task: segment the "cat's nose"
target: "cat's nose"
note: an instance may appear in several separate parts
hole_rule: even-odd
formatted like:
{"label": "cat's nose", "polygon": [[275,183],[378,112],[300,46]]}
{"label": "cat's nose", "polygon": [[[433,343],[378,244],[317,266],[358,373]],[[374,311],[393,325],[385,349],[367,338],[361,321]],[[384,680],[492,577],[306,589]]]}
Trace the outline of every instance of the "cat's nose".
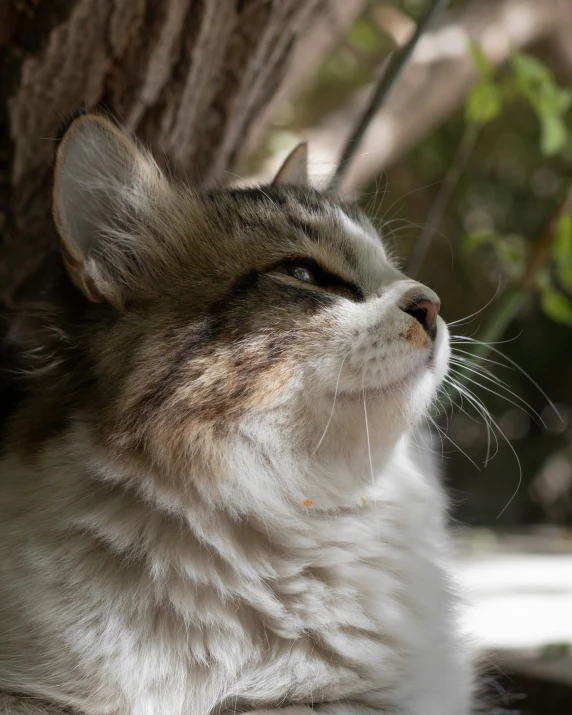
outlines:
{"label": "cat's nose", "polygon": [[410,288],[401,298],[399,302],[399,308],[419,322],[429,337],[434,340],[436,336],[437,316],[440,309],[440,301],[438,297],[435,293],[425,286],[419,284],[414,287]]}

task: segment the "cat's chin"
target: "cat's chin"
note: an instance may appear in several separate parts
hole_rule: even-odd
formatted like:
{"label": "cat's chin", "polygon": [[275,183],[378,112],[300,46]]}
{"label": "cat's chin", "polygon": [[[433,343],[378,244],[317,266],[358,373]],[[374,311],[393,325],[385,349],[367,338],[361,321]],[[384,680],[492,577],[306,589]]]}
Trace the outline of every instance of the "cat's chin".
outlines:
{"label": "cat's chin", "polygon": [[[426,377],[434,374],[435,362],[432,355],[426,362],[412,369],[397,379],[386,382],[381,385],[369,385],[365,384],[355,389],[341,389],[331,392],[331,398],[350,402],[355,401],[363,402],[364,397],[368,398],[368,402],[371,398],[385,399],[398,397],[402,399],[409,393]],[[438,381],[434,376],[435,388],[436,390]]]}

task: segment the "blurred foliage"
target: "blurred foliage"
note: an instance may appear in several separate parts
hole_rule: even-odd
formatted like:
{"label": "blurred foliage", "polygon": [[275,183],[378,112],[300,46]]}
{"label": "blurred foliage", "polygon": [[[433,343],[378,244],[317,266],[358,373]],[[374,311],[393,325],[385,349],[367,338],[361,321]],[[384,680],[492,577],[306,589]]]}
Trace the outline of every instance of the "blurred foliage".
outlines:
{"label": "blurred foliage", "polygon": [[481,76],[469,93],[466,103],[466,122],[482,125],[494,120],[501,114],[504,103],[521,99],[525,101],[535,112],[540,123],[540,147],[543,155],[550,156],[559,152],[567,145],[568,133],[565,121],[566,113],[572,103],[572,90],[559,87],[548,67],[535,57],[515,50],[510,53],[509,64],[511,71],[497,78],[495,69],[489,62],[479,45],[473,40],[469,46],[472,57]]}
{"label": "blurred foliage", "polygon": [[[473,375],[484,387],[467,384],[486,405],[498,427],[498,447],[493,446],[494,458],[487,460],[487,427],[465,399],[440,417],[440,424],[454,444],[437,438],[436,451],[442,455],[455,506],[455,516],[470,524],[517,526],[545,522],[572,524],[572,215],[566,209],[551,230],[548,252],[534,269],[531,289],[522,290],[522,279],[570,187],[572,174],[572,139],[570,130],[572,73],[548,41],[523,51],[513,50],[505,67],[493,68],[475,42],[469,50],[480,75],[460,109],[385,172],[374,178],[361,199],[406,267],[422,226],[469,126],[478,126],[477,144],[459,180],[418,278],[438,291],[442,299],[444,317],[450,322],[471,318],[451,328],[456,335],[478,337],[497,319],[504,302],[513,312],[502,325],[509,325],[496,348],[522,368],[522,372],[493,352],[481,363],[506,383],[506,390]],[[302,89],[296,101],[283,105],[261,154],[283,150],[303,129],[350,102],[355,92],[373,81],[393,44],[383,31],[379,8],[388,4],[371,0],[330,58]],[[390,5],[416,22],[428,10],[429,0],[397,0]],[[515,496],[499,518],[519,483],[519,464],[508,443],[515,449],[522,469],[522,482]],[[451,7],[458,9],[476,0],[453,0]],[[560,417],[551,409],[544,392],[556,403]],[[470,351],[468,345],[460,343],[454,349]],[[515,292],[522,291],[522,299],[514,300]]]}
{"label": "blurred foliage", "polygon": [[[474,39],[469,46],[470,53],[480,74],[480,78],[469,92],[465,105],[465,117],[468,128],[472,125],[483,126],[499,118],[506,103],[517,101],[525,102],[534,112],[539,123],[540,135],[539,149],[542,156],[547,157],[554,156],[565,150],[570,140],[565,117],[572,103],[572,89],[560,87],[549,68],[539,59],[526,53],[512,50],[509,59],[509,71],[499,75]],[[572,327],[572,302],[565,292],[572,289],[570,278],[570,264],[572,260],[572,216],[566,211],[559,217],[557,225],[552,229],[555,236],[546,238],[552,242],[552,257],[558,282],[553,281],[550,273],[539,266],[538,274],[534,276],[536,286],[540,292],[540,304],[546,315],[556,321]],[[490,247],[506,274],[514,278],[519,277],[525,272],[525,260],[530,250],[522,237],[514,234],[505,236],[486,231],[468,235],[463,244],[467,249],[485,245]]]}
{"label": "blurred foliage", "polygon": [[572,213],[563,213],[558,222],[555,232],[552,254],[554,269],[553,275],[547,271],[539,274],[538,279],[538,286],[541,292],[541,304],[546,314],[554,320],[572,327],[572,301],[570,296],[572,292]]}
{"label": "blurred foliage", "polygon": [[542,648],[541,657],[544,660],[556,660],[571,655],[571,644],[564,642],[562,643],[554,643],[548,644]]}

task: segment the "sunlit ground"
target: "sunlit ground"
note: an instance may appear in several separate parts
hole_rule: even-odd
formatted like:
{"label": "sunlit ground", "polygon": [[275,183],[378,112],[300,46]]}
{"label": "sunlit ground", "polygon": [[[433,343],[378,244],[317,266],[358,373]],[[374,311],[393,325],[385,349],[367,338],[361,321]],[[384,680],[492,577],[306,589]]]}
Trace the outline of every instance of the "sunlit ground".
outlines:
{"label": "sunlit ground", "polygon": [[[462,590],[468,601],[462,616],[464,626],[474,639],[476,647],[483,651],[494,651],[514,659],[526,659],[535,664],[536,672],[551,673],[572,683],[572,668],[570,664],[572,653],[572,543],[567,535],[550,536],[537,534],[502,540],[491,547],[462,549],[457,561],[457,576]],[[535,539],[537,553],[526,552]]]}

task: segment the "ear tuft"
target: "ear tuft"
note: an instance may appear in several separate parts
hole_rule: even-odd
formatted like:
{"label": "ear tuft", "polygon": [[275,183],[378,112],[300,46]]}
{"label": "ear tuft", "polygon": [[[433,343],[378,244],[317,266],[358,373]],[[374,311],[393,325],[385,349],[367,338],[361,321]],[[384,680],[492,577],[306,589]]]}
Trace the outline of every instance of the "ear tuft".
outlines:
{"label": "ear tuft", "polygon": [[61,123],[56,134],[56,148],[58,147],[73,123],[79,118],[86,115],[87,111],[84,104],[78,106],[73,110],[69,114]]}
{"label": "ear tuft", "polygon": [[134,277],[133,262],[137,255],[138,231],[162,195],[168,190],[168,184],[154,161],[108,120],[101,116],[88,114],[75,119],[64,134],[57,151],[53,195],[53,215],[61,240],[61,253],[67,269],[74,283],[92,301],[108,301],[120,308],[130,296],[126,295],[128,278]]}
{"label": "ear tuft", "polygon": [[307,186],[309,182],[308,179],[308,147],[307,142],[302,142],[295,147],[288,155],[274,179],[271,185],[287,184],[301,186]]}

